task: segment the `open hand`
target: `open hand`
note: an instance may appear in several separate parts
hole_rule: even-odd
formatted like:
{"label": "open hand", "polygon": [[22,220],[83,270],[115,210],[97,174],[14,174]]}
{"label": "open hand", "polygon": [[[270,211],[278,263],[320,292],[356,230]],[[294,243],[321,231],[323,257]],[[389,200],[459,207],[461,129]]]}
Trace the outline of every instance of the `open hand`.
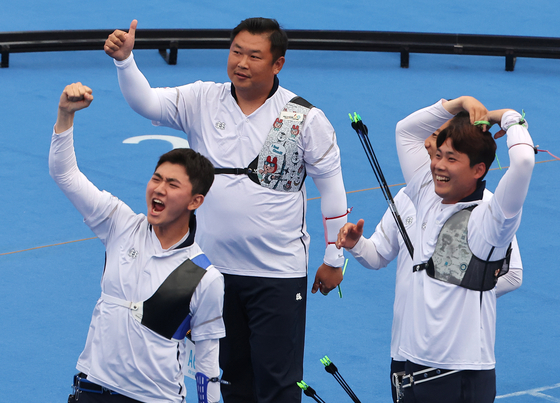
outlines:
{"label": "open hand", "polygon": [[335,245],[338,249],[342,248],[351,249],[356,245],[363,233],[364,221],[365,220],[361,219],[356,224],[350,223],[346,223],[339,231]]}

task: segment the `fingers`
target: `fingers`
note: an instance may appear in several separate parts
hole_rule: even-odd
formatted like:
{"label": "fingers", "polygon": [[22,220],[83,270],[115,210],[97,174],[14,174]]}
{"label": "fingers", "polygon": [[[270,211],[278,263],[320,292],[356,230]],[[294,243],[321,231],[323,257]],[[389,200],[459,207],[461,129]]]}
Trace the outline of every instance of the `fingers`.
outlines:
{"label": "fingers", "polygon": [[109,35],[104,45],[104,51],[110,56],[121,61],[129,57],[134,46],[137,24],[137,20],[133,20],[130,25],[129,32],[127,32],[120,30],[116,30]]}
{"label": "fingers", "polygon": [[123,45],[126,39],[126,32],[120,30],[116,30],[111,34],[110,34],[106,42],[106,45],[110,45],[111,49],[118,50]]}
{"label": "fingers", "polygon": [[339,249],[343,248],[352,249],[356,244],[362,235],[363,234],[364,220],[360,219],[357,224],[350,223],[346,223],[339,231],[335,245]]}
{"label": "fingers", "polygon": [[338,235],[337,234],[337,239],[335,243],[335,245],[338,249],[342,248],[345,241],[345,239],[347,235],[347,229],[348,223],[347,223],[340,229]]}
{"label": "fingers", "polygon": [[77,111],[88,107],[93,100],[92,89],[79,82],[77,82],[66,86],[62,92],[59,104],[59,112],[63,114],[72,114]]}
{"label": "fingers", "polygon": [[322,295],[327,296],[331,290],[334,289],[326,286],[316,277],[311,291],[313,295],[314,294],[318,292],[316,291],[320,291]]}
{"label": "fingers", "polygon": [[76,82],[65,87],[64,92],[69,102],[76,102],[84,100],[93,100],[92,92],[91,88],[84,85],[80,82]]}
{"label": "fingers", "polygon": [[494,139],[497,139],[505,135],[506,133],[506,131],[502,129],[501,130],[496,133],[495,132]]}
{"label": "fingers", "polygon": [[319,290],[320,286],[320,280],[317,274],[315,277],[315,279],[312,288],[311,292],[314,294]]}
{"label": "fingers", "polygon": [[[334,289],[336,288],[338,284],[342,281],[342,279],[335,284],[330,284],[323,282],[321,282],[319,286],[319,290],[321,293],[322,294],[326,296],[327,295]],[[340,268],[339,271],[341,272]]]}
{"label": "fingers", "polygon": [[[463,97],[462,108],[469,113],[471,125],[478,121],[488,121],[488,111],[486,107],[479,101],[476,98],[468,96]],[[486,131],[490,128],[486,125],[482,125],[483,131]]]}
{"label": "fingers", "polygon": [[120,30],[116,30],[111,34],[109,36],[105,43],[104,48],[105,52],[111,57],[115,52],[119,51],[123,44],[125,40],[125,32]]}
{"label": "fingers", "polygon": [[59,104],[57,118],[54,129],[56,133],[61,133],[64,131],[69,129],[73,124],[75,112],[88,107],[91,103],[93,99],[92,90],[88,87],[79,82],[77,82],[66,86],[61,94]]}
{"label": "fingers", "polygon": [[481,122],[477,124],[481,128],[483,132],[487,132],[490,129],[491,125],[483,124],[479,124],[482,122],[490,122],[489,118],[486,110],[486,114],[484,111],[480,110],[479,109],[478,113],[472,114],[470,114],[471,124],[476,124],[476,122]]}
{"label": "fingers", "polygon": [[469,112],[471,121],[474,125],[474,122],[479,121],[486,121],[488,120],[487,115],[488,111],[483,106],[482,110],[481,108],[477,108]]}
{"label": "fingers", "polygon": [[[479,103],[473,107],[469,112],[471,123],[472,124],[473,124],[478,121],[488,121],[488,113],[487,109],[481,104]],[[486,131],[490,128],[486,125],[482,125],[483,132],[484,131]]]}
{"label": "fingers", "polygon": [[363,233],[363,229],[365,221],[363,219],[359,219],[356,225],[356,232],[361,236]]}
{"label": "fingers", "polygon": [[352,232],[353,228],[355,225],[351,223],[346,223],[339,231],[336,242],[335,241],[335,246],[339,249],[343,247],[347,247],[347,238],[350,232]]}
{"label": "fingers", "polygon": [[314,294],[318,292],[316,291],[320,291],[322,295],[326,295],[335,287],[327,287],[322,280],[322,278],[324,275],[322,272],[324,264],[318,270],[315,277],[311,292]]}
{"label": "fingers", "polygon": [[314,283],[311,291],[314,295],[319,289],[323,295],[327,295],[330,291],[337,287],[343,279],[342,269],[329,266],[323,263],[317,270]]}

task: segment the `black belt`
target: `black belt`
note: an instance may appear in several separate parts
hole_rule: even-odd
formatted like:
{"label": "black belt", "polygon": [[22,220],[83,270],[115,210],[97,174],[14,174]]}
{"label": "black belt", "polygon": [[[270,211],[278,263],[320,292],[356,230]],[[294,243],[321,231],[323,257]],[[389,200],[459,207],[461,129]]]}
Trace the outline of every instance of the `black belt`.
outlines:
{"label": "black belt", "polygon": [[415,372],[412,374],[404,375],[402,379],[402,388],[413,386],[415,384],[417,384],[432,380],[458,372],[458,370],[449,370],[434,368],[427,368],[427,369]]}
{"label": "black belt", "polygon": [[251,165],[255,164],[254,167],[242,168],[214,168],[214,175],[222,174],[245,175],[256,184],[261,185],[260,181],[257,174],[256,163],[257,158]]}
{"label": "black belt", "polygon": [[239,175],[253,173],[253,170],[250,168],[214,168],[214,173],[217,174],[230,174]]}
{"label": "black belt", "polygon": [[73,386],[75,391],[86,392],[101,394],[107,394],[116,395],[120,394],[111,390],[87,380],[86,376],[83,372],[78,374],[74,375],[74,381]]}

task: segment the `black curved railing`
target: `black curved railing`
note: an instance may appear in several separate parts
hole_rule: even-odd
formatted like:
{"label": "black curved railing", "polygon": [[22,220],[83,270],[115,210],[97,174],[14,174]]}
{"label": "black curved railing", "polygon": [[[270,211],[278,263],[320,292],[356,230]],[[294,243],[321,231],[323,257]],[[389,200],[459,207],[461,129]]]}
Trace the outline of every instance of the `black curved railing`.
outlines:
{"label": "black curved railing", "polygon": [[[401,56],[400,65],[405,68],[409,67],[409,53],[452,54],[492,56],[505,57],[505,71],[513,71],[517,57],[543,58],[560,59],[560,38],[489,35],[392,32],[366,31],[286,30],[290,39],[288,48],[305,50],[398,52]],[[63,30],[59,31],[42,31],[8,32],[0,33],[1,67],[9,67],[9,54],[14,53],[55,51],[102,50],[106,38],[114,30]],[[135,49],[157,49],[168,64],[177,64],[178,49],[228,49],[230,29],[143,29],[136,32]]]}

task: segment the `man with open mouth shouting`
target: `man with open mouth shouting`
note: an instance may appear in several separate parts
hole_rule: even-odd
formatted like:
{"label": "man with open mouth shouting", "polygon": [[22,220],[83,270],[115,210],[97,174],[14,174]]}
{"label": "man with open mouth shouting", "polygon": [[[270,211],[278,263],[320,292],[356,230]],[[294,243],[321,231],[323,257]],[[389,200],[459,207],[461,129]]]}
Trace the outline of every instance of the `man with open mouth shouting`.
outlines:
{"label": "man with open mouth shouting", "polygon": [[85,347],[77,363],[78,374],[74,377],[74,391],[68,402],[184,402],[186,394],[183,372],[187,334],[195,343],[197,380],[206,390],[199,394],[199,402],[217,402],[219,398],[219,339],[226,335],[222,317],[224,288],[223,276],[210,263],[194,240],[196,228],[195,210],[201,205],[214,180],[213,165],[204,157],[191,149],[175,149],[161,156],[146,189],[147,216],[135,213],[124,203],[107,192],[98,190],[78,169],[73,144],[73,124],[75,112],[88,107],[93,99],[91,89],[78,82],[65,87],[60,99],[57,121],[54,127],[49,158],[49,170],[53,179],[82,215],[86,223],[106,246],[106,259],[101,282],[101,295],[94,309]]}

